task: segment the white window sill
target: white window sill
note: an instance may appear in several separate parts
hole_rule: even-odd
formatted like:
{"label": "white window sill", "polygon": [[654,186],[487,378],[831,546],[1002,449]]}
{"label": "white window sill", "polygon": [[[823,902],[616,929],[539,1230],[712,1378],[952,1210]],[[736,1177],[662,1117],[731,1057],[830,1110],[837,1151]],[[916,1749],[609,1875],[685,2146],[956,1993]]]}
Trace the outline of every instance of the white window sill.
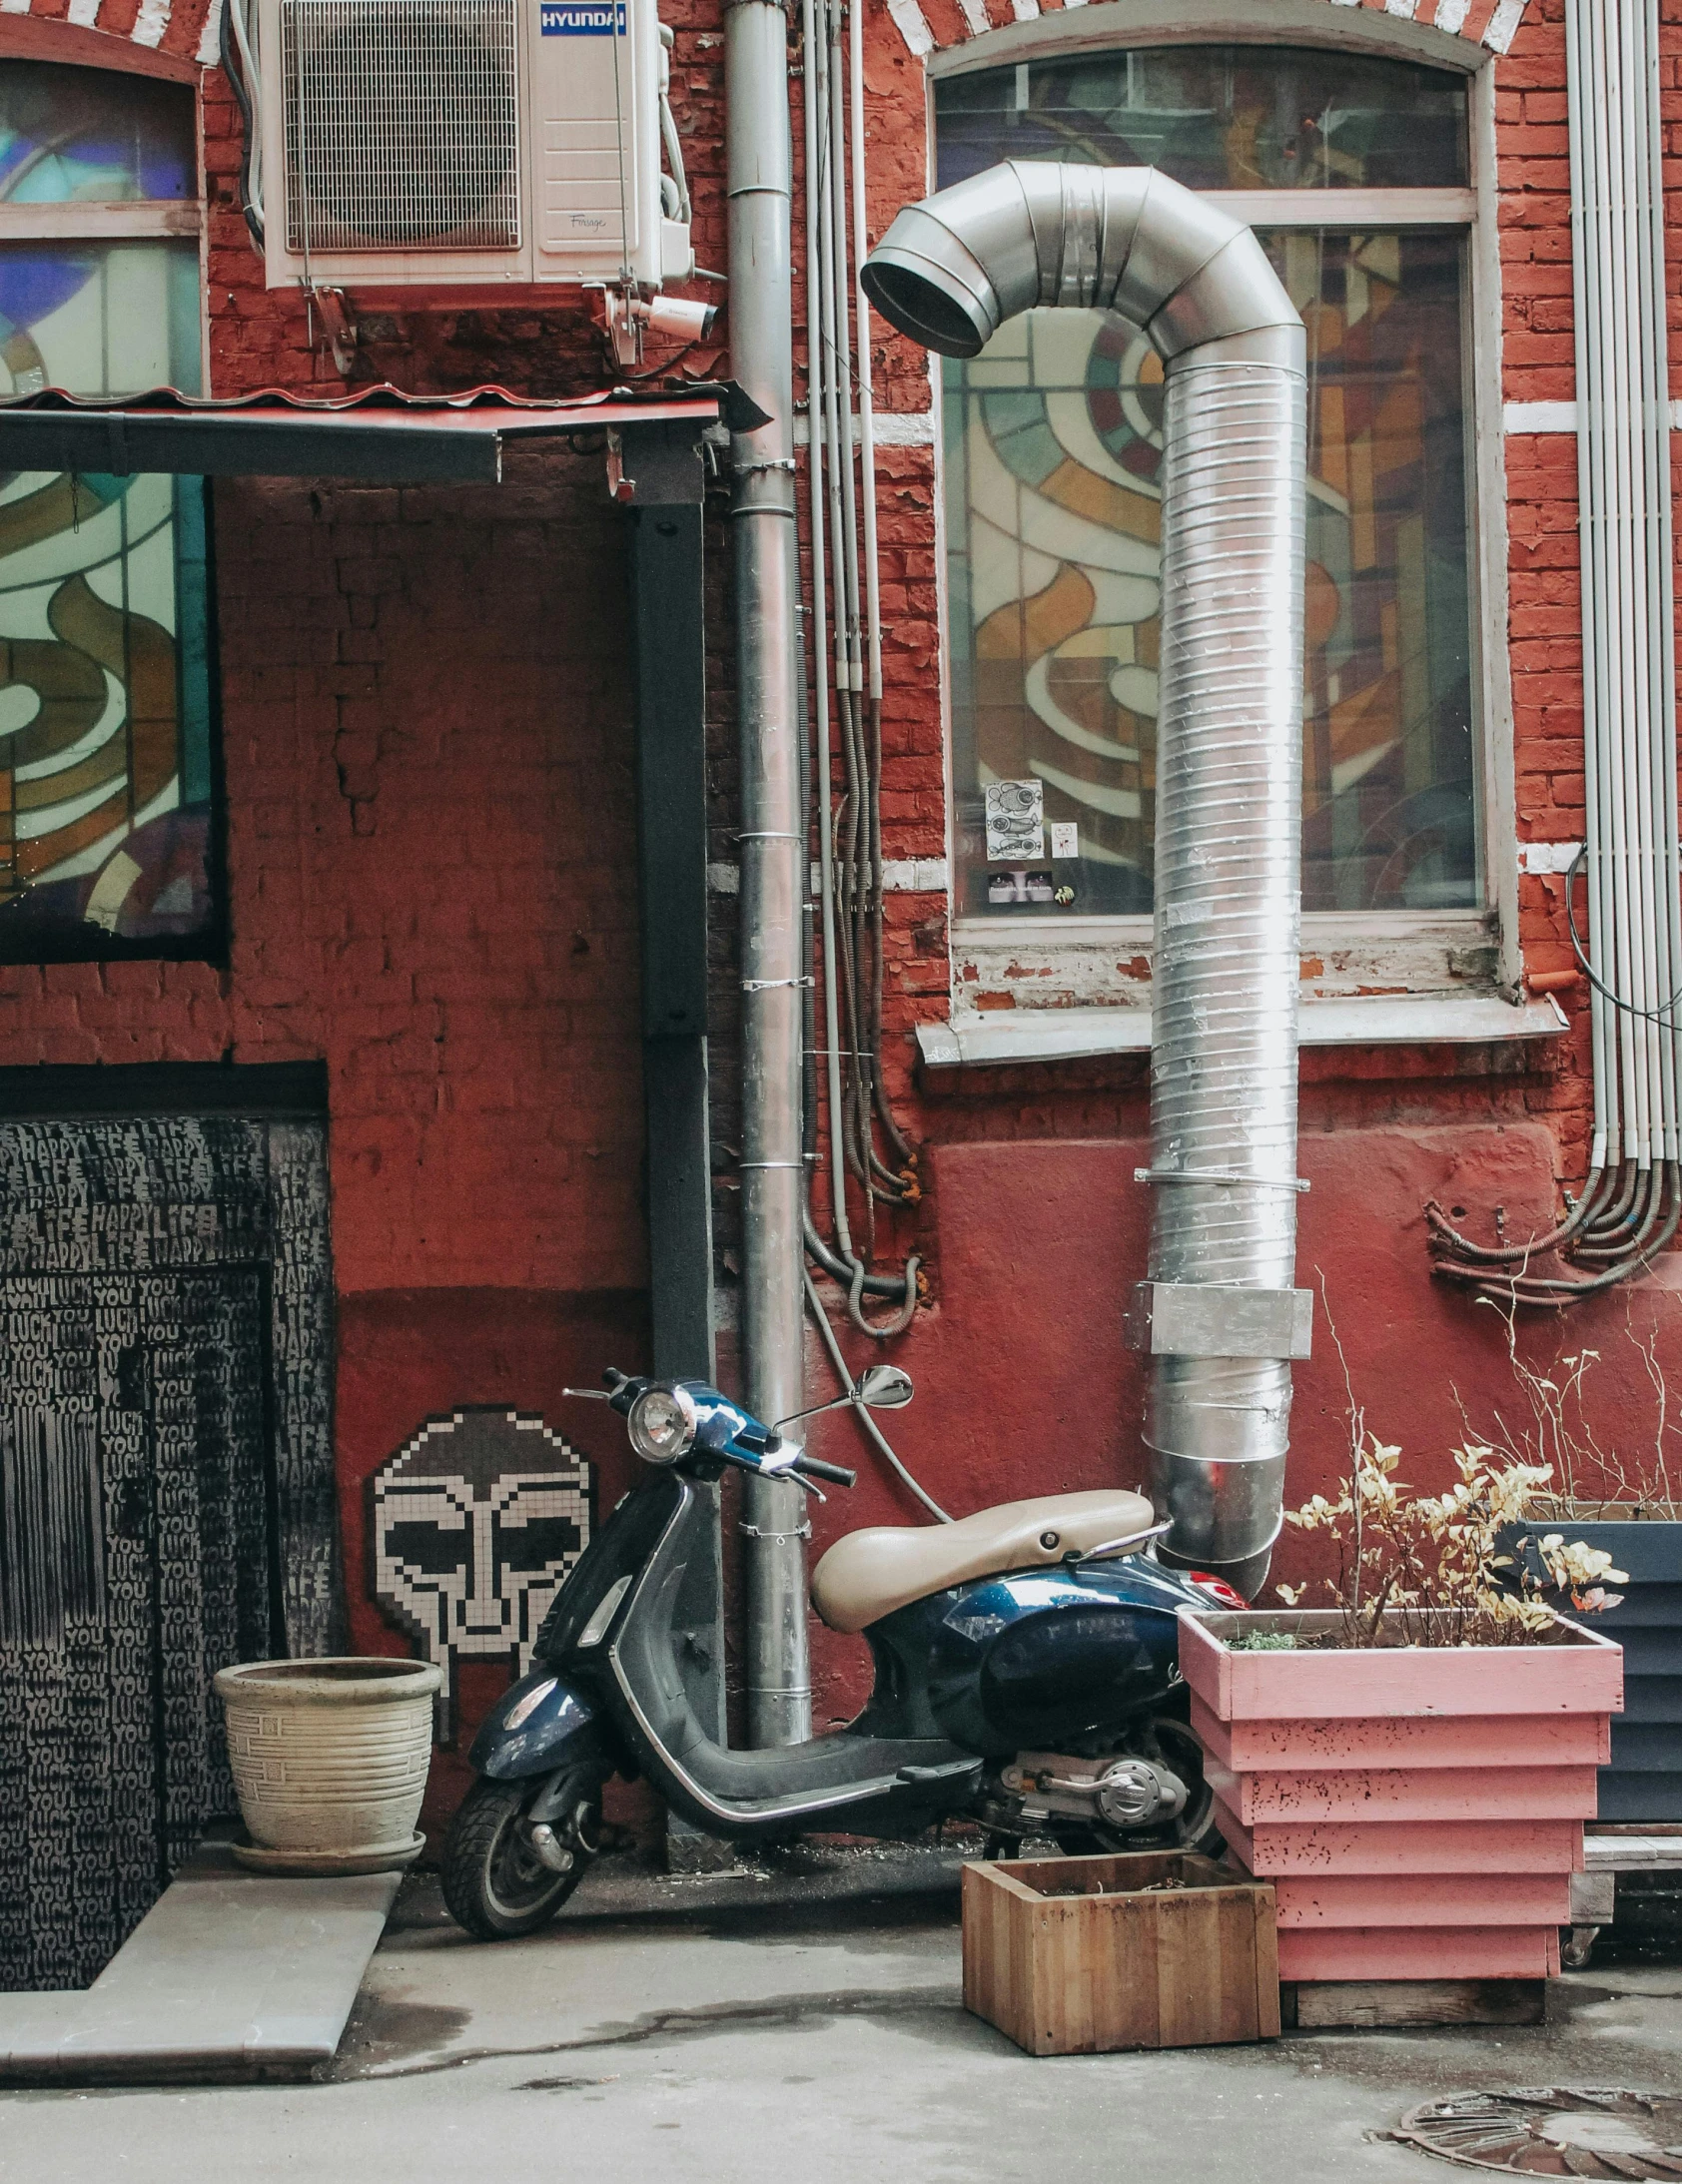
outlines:
{"label": "white window sill", "polygon": [[[1299,1013],[1299,1041],[1303,1047],[1352,1047],[1484,1042],[1557,1037],[1569,1027],[1563,1013],[1551,995],[1514,1006],[1494,995],[1428,995],[1304,1000]],[[1153,1015],[1148,1007],[989,1011],[916,1028],[923,1065],[937,1068],[1055,1061],[1149,1051]]]}

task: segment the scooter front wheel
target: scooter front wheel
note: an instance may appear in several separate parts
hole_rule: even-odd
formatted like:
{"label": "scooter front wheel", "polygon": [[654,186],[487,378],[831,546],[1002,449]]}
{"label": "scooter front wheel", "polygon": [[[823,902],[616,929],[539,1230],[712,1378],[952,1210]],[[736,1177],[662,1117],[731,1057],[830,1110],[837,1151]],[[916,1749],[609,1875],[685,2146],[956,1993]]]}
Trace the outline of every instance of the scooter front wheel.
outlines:
{"label": "scooter front wheel", "polygon": [[502,1783],[480,1779],[459,1808],[445,1845],[441,1878],[445,1904],[459,1925],[483,1941],[507,1939],[529,1934],[548,1922],[573,1891],[588,1865],[587,1855],[575,1851],[571,1868],[559,1873],[539,1857],[526,1832],[525,1810],[541,1786],[533,1783]]}

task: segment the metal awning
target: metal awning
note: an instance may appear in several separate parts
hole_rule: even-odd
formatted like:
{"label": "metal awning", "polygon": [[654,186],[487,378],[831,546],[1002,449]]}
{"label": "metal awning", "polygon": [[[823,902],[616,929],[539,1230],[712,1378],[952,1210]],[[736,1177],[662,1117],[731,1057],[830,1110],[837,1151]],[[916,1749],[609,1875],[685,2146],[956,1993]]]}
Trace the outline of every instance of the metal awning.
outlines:
{"label": "metal awning", "polygon": [[115,399],[76,396],[55,387],[0,400],[0,470],[102,473],[168,472],[203,475],[332,476],[371,482],[498,481],[504,446],[594,430],[722,420],[735,431],[748,431],[767,419],[734,382],[707,382],[670,393],[620,387],[560,401],[537,401],[488,385],[445,396],[419,396],[387,384],[336,397],[312,398],[272,388],[236,397],[195,397],[168,387]]}

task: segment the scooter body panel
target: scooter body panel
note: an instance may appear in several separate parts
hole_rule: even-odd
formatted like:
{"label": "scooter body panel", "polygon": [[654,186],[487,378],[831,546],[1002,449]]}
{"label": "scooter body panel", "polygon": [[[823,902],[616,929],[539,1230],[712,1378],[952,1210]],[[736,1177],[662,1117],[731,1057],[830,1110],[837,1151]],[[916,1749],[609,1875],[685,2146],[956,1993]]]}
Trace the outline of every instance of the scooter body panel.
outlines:
{"label": "scooter body panel", "polygon": [[[894,1713],[908,1725],[995,1760],[1025,1748],[1047,1750],[1117,1730],[1166,1701],[1178,1679],[1177,1609],[1210,1604],[1179,1574],[1141,1556],[1064,1568],[1003,1573],[911,1603],[867,1632],[879,1664],[879,1688],[885,1683],[894,1695]],[[893,1672],[881,1677],[884,1656],[892,1656]]]}
{"label": "scooter body panel", "polygon": [[592,1758],[609,1756],[610,1742],[598,1707],[584,1692],[558,1678],[548,1666],[539,1666],[513,1685],[483,1721],[468,1755],[469,1763],[478,1774],[499,1781],[521,1780],[581,1764]]}

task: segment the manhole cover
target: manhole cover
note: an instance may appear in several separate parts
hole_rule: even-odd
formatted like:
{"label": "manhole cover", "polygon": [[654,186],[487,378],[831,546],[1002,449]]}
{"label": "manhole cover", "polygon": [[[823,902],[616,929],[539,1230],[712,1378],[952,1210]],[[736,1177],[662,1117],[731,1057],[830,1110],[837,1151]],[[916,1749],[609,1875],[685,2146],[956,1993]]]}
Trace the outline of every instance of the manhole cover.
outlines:
{"label": "manhole cover", "polygon": [[1682,2097],[1603,2087],[1534,2087],[1470,2093],[1425,2104],[1406,2115],[1394,2136],[1429,2152],[1469,2165],[1535,2176],[1604,2179],[1682,2179]]}

